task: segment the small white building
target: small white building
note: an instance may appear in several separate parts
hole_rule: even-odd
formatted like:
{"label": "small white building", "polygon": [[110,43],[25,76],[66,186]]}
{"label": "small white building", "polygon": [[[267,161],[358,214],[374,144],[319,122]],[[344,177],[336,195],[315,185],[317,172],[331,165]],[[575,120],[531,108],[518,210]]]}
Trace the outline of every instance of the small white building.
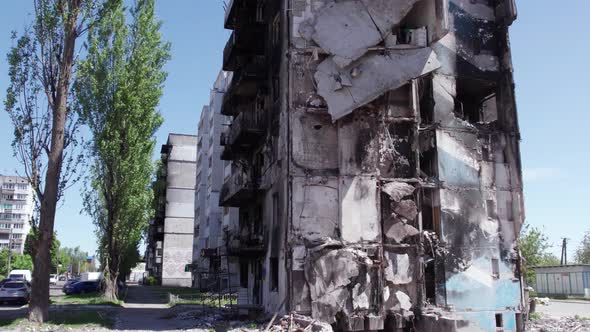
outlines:
{"label": "small white building", "polygon": [[0,249],[10,249],[12,252],[22,254],[24,250],[24,245],[26,237],[30,230],[30,220],[34,211],[34,194],[31,186],[26,178],[17,176],[8,176],[0,175]]}
{"label": "small white building", "polygon": [[552,266],[538,267],[533,267],[536,274],[536,282],[534,287],[536,292],[543,295],[561,295],[584,296],[590,288],[590,265],[581,265]]}

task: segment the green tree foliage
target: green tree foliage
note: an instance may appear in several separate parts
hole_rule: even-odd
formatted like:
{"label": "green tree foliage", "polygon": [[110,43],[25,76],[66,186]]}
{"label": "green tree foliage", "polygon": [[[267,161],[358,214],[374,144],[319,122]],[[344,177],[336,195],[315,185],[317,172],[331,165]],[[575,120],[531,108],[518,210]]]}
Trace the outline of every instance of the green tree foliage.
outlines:
{"label": "green tree foliage", "polygon": [[67,271],[70,266],[72,271],[78,273],[85,272],[86,264],[86,260],[88,256],[88,252],[83,252],[79,247],[71,248],[67,247],[59,248],[58,255],[58,260],[62,263],[62,268],[60,268],[60,273],[63,273]]}
{"label": "green tree foliage", "polygon": [[11,258],[11,268],[12,270],[16,269],[31,270],[33,269],[33,262],[31,256],[27,255],[19,254],[13,254]]}
{"label": "green tree foliage", "polygon": [[590,264],[590,231],[587,231],[582,241],[576,251],[575,255],[575,259],[578,264]]}
{"label": "green tree foliage", "polygon": [[[33,262],[31,256],[27,254],[20,254],[12,253],[7,249],[5,248],[0,250],[0,276],[7,277],[11,270],[20,269],[33,270]],[[8,265],[9,255],[10,257],[10,271]]]}
{"label": "green tree foliage", "polygon": [[159,103],[166,75],[163,67],[169,58],[169,44],[163,42],[159,31],[162,24],[155,19],[154,0],[137,0],[127,14],[122,0],[112,0],[103,10],[103,19],[89,30],[87,46],[88,56],[81,64],[75,90],[79,102],[78,109],[93,137],[91,153],[91,174],[87,182],[84,202],[86,212],[93,217],[99,241],[99,251],[104,283],[104,298],[111,300],[117,299],[116,281],[123,273],[122,269],[137,264],[138,256],[129,255],[136,251],[152,213],[153,194],[149,189],[153,172],[152,157],[155,144],[154,134],[163,121],[156,109]]}
{"label": "green tree foliage", "polygon": [[524,260],[523,270],[526,282],[529,284],[533,284],[535,280],[535,274],[531,267],[538,266],[542,266],[559,265],[559,259],[554,255],[548,252],[551,245],[547,237],[539,228],[533,227],[527,224],[522,229],[518,242],[519,249]]}

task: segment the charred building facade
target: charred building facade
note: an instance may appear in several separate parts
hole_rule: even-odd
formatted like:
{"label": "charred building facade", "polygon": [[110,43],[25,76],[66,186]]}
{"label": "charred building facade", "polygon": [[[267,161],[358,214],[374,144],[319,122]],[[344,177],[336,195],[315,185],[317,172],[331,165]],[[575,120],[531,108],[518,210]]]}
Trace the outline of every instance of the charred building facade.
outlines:
{"label": "charred building facade", "polygon": [[345,331],[415,329],[421,331],[516,331],[522,329],[523,294],[516,238],[524,219],[518,127],[508,29],[517,16],[514,0],[232,0],[226,10],[225,27],[234,30],[224,50],[223,70],[233,71],[234,78],[225,96],[221,113],[234,117],[231,125],[222,135],[222,159],[233,161],[230,175],[221,189],[220,205],[239,208],[239,226],[227,235],[228,253],[239,259],[240,304],[273,312],[277,310],[305,314]]}

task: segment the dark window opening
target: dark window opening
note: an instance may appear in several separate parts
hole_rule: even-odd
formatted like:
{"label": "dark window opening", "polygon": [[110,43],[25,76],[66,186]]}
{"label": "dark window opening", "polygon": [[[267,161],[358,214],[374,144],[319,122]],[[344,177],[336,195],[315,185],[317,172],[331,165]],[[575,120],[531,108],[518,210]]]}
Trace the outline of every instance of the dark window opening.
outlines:
{"label": "dark window opening", "polygon": [[484,122],[488,117],[484,114],[484,110],[494,105],[490,104],[492,99],[495,103],[496,84],[495,82],[475,79],[468,79],[463,78],[456,81],[456,90],[457,94],[455,100],[455,107],[454,112],[457,117],[470,123],[475,124]]}
{"label": "dark window opening", "polygon": [[502,314],[496,314],[495,317],[496,324],[496,328],[503,328],[503,319]]}
{"label": "dark window opening", "polygon": [[500,272],[499,259],[495,258],[492,258],[491,263],[492,261],[492,276],[497,279],[500,277]]}
{"label": "dark window opening", "polygon": [[433,95],[432,80],[432,76],[428,75],[419,81],[420,105],[419,103],[420,111],[420,116],[421,124],[424,126],[432,124],[434,121],[434,107],[435,105]]}
{"label": "dark window opening", "polygon": [[249,270],[248,265],[250,265],[246,262],[240,262],[240,287],[243,288],[248,288],[249,280]]}
{"label": "dark window opening", "polygon": [[435,177],[437,174],[436,150],[433,148],[426,151],[420,152],[420,169],[423,174],[421,175],[428,177]]}
{"label": "dark window opening", "polygon": [[270,260],[270,291],[278,291],[279,277],[279,261],[277,257],[271,257]]}
{"label": "dark window opening", "polygon": [[440,229],[440,209],[435,191],[431,189],[423,189],[422,193],[422,204],[421,208],[422,216],[422,230],[434,232],[438,234],[438,230]]}
{"label": "dark window opening", "polygon": [[425,271],[425,294],[427,301],[431,304],[436,305],[436,288],[435,267],[434,260],[426,264]]}
{"label": "dark window opening", "polygon": [[511,200],[507,200],[506,203],[506,216],[508,221],[512,221],[514,220],[513,205]]}
{"label": "dark window opening", "polygon": [[486,200],[486,208],[488,217],[492,219],[496,219],[496,211],[495,202],[492,200]]}

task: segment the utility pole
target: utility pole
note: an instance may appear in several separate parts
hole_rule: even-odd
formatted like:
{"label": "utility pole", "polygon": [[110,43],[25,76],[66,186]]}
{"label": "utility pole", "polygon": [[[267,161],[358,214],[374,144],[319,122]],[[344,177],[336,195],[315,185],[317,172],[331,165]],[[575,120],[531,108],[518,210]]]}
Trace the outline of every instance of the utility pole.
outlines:
{"label": "utility pole", "polygon": [[563,238],[562,241],[562,247],[561,260],[561,264],[562,266],[567,265],[567,244],[568,238]]}
{"label": "utility pole", "polygon": [[7,273],[10,274],[11,269],[11,265],[12,247],[12,230],[13,232],[12,223],[10,226],[9,237],[8,250],[7,269]]}

